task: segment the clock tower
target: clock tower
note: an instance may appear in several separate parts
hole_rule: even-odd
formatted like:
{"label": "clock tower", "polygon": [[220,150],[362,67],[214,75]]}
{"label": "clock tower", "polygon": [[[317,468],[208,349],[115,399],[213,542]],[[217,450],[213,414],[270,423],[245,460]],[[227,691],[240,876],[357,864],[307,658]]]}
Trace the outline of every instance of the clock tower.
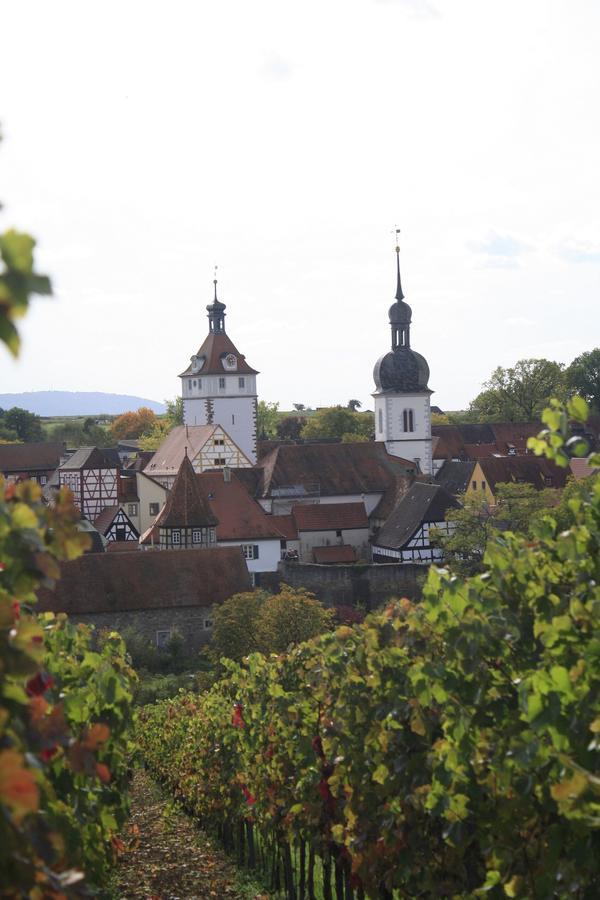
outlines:
{"label": "clock tower", "polygon": [[378,360],[374,369],[375,391],[373,395],[375,403],[375,440],[384,442],[387,450],[390,454],[415,461],[422,473],[433,474],[430,401],[431,391],[428,386],[429,368],[425,358],[411,348],[410,342],[411,308],[404,300],[401,283],[399,258],[400,248],[396,245],[397,267],[397,281],[396,302],[389,308],[389,318],[391,329],[391,349]]}
{"label": "clock tower", "polygon": [[256,428],[257,410],[256,371],[247,364],[245,358],[236,348],[225,331],[225,305],[217,299],[217,281],[215,277],[213,302],[207,306],[209,325],[209,333],[197,353],[191,357],[190,365],[181,375],[185,425],[220,425],[252,462],[256,464]]}

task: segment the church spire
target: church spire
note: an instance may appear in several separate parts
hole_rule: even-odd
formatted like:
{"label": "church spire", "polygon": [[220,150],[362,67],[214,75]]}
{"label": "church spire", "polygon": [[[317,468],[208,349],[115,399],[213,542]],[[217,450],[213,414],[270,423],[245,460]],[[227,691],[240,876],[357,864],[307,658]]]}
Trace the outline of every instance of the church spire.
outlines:
{"label": "church spire", "polygon": [[399,241],[398,236],[400,232],[400,229],[395,229],[397,242],[395,250],[397,259],[397,281],[396,300],[400,301],[404,299],[404,295],[402,291],[401,281],[400,266],[400,252]]}

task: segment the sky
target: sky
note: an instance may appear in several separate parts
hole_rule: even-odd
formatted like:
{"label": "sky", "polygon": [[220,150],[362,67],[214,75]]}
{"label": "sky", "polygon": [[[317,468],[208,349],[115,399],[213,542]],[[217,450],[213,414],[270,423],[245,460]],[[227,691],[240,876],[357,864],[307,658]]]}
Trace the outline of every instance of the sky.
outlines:
{"label": "sky", "polygon": [[429,360],[432,403],[447,409],[465,408],[495,368],[532,356],[568,362],[600,343],[600,53],[600,4],[595,0],[241,0],[101,0],[21,0],[0,2],[1,38],[0,69],[0,230],[14,226],[36,236],[38,269],[52,276],[55,298],[36,298],[23,325],[24,348],[17,364],[0,348],[0,392],[39,390],[102,390],[163,400],[180,393],[179,374],[204,340],[215,264],[230,337],[259,375],[258,396],[288,410],[294,402],[316,407],[358,399],[372,409],[373,363],[391,347],[387,311],[395,292],[395,228],[399,227],[403,290],[413,310],[411,345]]}

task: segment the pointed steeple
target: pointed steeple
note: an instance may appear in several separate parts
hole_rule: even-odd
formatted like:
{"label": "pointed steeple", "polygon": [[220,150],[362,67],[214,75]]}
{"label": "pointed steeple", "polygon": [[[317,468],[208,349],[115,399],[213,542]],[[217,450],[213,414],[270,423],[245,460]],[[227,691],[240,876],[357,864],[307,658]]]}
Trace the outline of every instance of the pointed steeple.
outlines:
{"label": "pointed steeple", "polygon": [[[396,300],[400,301],[404,299],[404,295],[402,291],[401,281],[400,266],[400,248],[397,243],[395,250],[397,258],[397,281]],[[400,231],[397,229],[397,233]]]}
{"label": "pointed steeple", "polygon": [[218,522],[202,492],[190,459],[186,452],[164,507],[154,523],[161,528],[194,528],[199,529],[217,526]]}

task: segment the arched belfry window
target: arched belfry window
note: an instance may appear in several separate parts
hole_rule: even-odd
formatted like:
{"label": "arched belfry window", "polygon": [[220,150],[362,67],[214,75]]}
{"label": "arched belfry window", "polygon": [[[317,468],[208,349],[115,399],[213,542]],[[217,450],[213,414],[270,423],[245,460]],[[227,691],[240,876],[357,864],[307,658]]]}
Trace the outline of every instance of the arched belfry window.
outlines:
{"label": "arched belfry window", "polygon": [[383,414],[381,409],[379,409],[378,414],[378,429],[381,434],[383,431]]}
{"label": "arched belfry window", "polygon": [[403,412],[403,432],[414,432],[414,411],[411,409],[405,409]]}

